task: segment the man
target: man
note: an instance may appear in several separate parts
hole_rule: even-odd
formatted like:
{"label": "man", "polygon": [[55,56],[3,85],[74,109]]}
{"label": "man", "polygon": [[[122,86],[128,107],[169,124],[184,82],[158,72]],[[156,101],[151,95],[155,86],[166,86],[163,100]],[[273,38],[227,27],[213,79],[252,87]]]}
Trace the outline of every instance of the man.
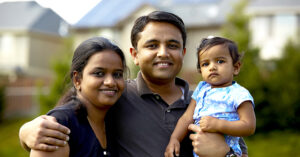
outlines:
{"label": "man", "polygon": [[[181,69],[185,52],[186,34],[184,24],[181,18],[171,13],[165,12],[157,11],[137,19],[132,29],[131,36],[132,47],[130,51],[135,64],[140,67],[140,71],[136,79],[127,81],[127,88],[118,102],[112,108],[107,118],[107,127],[108,139],[113,142],[120,156],[137,157],[144,157],[148,156],[157,157],[163,156],[166,147],[170,136],[179,118],[185,111],[190,101],[192,93],[189,90],[188,84],[183,80],[176,77]],[[20,137],[22,145],[35,149],[50,151],[56,150],[54,145],[63,146],[68,136],[62,133],[68,133],[68,129],[60,125],[51,117],[45,116],[41,116],[30,122],[23,125],[20,131]],[[200,155],[213,157],[225,155],[230,149],[225,142],[223,135],[212,133],[202,133],[198,126],[192,125],[189,127],[195,133],[190,136],[194,147],[194,151]],[[186,137],[182,143],[181,152],[180,156],[192,156],[192,148],[190,140]]]}

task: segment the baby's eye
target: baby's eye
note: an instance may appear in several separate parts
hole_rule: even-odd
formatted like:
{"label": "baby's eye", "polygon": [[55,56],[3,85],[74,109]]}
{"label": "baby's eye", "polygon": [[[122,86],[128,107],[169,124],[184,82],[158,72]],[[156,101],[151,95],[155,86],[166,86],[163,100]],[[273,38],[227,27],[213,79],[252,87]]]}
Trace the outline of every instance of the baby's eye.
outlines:
{"label": "baby's eye", "polygon": [[218,60],[217,63],[221,64],[225,62],[224,60]]}
{"label": "baby's eye", "polygon": [[203,63],[202,62],[201,67],[205,67],[209,65],[209,63]]}

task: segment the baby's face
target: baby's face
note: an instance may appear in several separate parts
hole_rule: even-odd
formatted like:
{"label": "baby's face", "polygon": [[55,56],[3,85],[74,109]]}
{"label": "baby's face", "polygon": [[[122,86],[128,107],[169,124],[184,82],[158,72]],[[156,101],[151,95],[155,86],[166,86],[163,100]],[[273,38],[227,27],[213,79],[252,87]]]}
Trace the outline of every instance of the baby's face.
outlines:
{"label": "baby's face", "polygon": [[221,87],[225,87],[231,85],[233,80],[234,75],[237,75],[239,71],[240,67],[240,63],[238,61],[237,65],[233,65],[233,61],[231,56],[227,47],[223,45],[217,45],[210,48],[205,50],[205,49],[199,53],[200,65],[201,74],[203,78],[203,80],[210,84],[211,84],[212,87],[220,88]]}

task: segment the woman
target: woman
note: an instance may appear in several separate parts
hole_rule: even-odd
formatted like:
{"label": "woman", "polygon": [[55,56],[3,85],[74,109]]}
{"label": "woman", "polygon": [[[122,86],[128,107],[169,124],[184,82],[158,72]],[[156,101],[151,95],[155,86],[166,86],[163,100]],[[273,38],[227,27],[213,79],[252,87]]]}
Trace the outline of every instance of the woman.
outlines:
{"label": "woman", "polygon": [[121,49],[105,38],[95,37],[87,40],[80,44],[74,53],[70,73],[71,80],[73,85],[61,100],[57,107],[49,112],[48,115],[54,116],[60,124],[62,124],[71,129],[70,138],[66,147],[59,147],[55,152],[49,152],[34,150],[30,151],[30,156],[34,157],[37,156],[41,157],[48,156],[85,156],[94,157],[113,156],[113,153],[109,139],[107,139],[104,119],[106,114],[109,109],[118,99],[121,95],[124,89],[124,80],[123,75],[126,68],[126,64],[124,55]]}

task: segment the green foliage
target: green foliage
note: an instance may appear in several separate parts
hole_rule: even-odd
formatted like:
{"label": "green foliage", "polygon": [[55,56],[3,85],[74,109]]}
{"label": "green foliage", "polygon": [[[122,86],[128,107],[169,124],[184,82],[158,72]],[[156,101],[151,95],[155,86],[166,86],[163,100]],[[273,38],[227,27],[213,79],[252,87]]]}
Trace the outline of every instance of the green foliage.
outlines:
{"label": "green foliage", "polygon": [[41,92],[39,92],[38,96],[40,104],[40,114],[44,114],[46,113],[55,106],[55,105],[66,90],[67,86],[70,82],[70,78],[68,74],[70,68],[71,62],[71,57],[73,53],[73,38],[69,38],[64,40],[64,46],[62,50],[56,58],[52,61],[51,68],[53,69],[54,75],[54,79],[50,86],[50,90],[48,94],[46,94],[46,95]]}
{"label": "green foliage", "polygon": [[140,69],[138,65],[137,67],[133,62],[132,60],[131,62],[129,61],[126,62],[129,63],[129,69],[130,67],[128,74],[130,74],[129,77],[130,75],[130,79],[135,79],[136,78],[138,73]]}
{"label": "green foliage", "polygon": [[4,110],[5,104],[5,86],[4,85],[0,85],[0,123],[2,121],[3,117]]}
{"label": "green foliage", "polygon": [[267,116],[272,117],[272,121],[270,120],[266,122],[270,130],[271,129],[284,129],[289,128],[297,130],[300,123],[300,116],[299,118],[300,110],[300,73],[300,43],[297,39],[296,42],[289,41],[284,49],[282,58],[273,61],[275,68],[270,74],[267,85],[269,90],[267,94],[267,103],[272,105],[268,105],[269,109],[265,111],[263,117]]}
{"label": "green foliage", "polygon": [[248,50],[249,46],[250,36],[250,32],[248,29],[248,24],[250,17],[248,16],[244,13],[244,10],[247,5],[247,1],[245,0],[241,0],[240,2],[236,4],[233,8],[233,11],[229,14],[228,14],[226,23],[225,23],[223,28],[223,32],[222,32],[224,36],[237,42],[240,51],[241,50]]}

